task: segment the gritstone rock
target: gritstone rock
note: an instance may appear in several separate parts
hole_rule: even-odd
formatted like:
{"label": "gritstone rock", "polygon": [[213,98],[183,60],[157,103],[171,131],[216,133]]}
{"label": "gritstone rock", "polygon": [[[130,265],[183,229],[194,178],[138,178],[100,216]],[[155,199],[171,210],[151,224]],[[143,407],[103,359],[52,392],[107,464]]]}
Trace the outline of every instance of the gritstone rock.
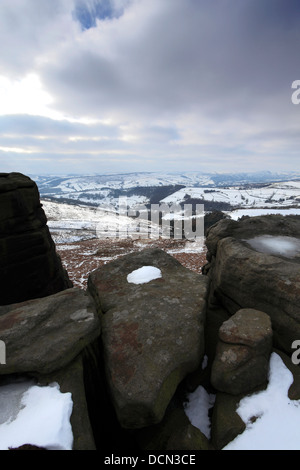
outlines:
{"label": "gritstone rock", "polygon": [[0,298],[0,305],[5,305],[53,294],[72,286],[67,274],[62,265],[49,231],[45,214],[42,208],[36,183],[28,177],[18,173],[0,173],[0,251],[1,255],[0,278],[1,291]]}
{"label": "gritstone rock", "polygon": [[262,384],[267,382],[269,366],[269,362],[272,346],[272,329],[269,315],[253,309],[241,309],[228,320],[224,322],[219,331],[219,341],[217,348],[216,356],[212,366],[211,383],[217,390],[235,395],[251,391]]}
{"label": "gritstone rock", "polygon": [[[296,216],[289,216],[269,216],[249,217],[243,218],[239,221],[227,220],[222,220],[209,229],[206,241],[209,263],[204,270],[211,280],[209,300],[209,306],[220,304],[232,315],[242,308],[253,308],[267,313],[271,318],[274,337],[274,345],[290,354],[293,341],[300,338],[300,271],[299,267],[300,259],[300,218]],[[259,236],[267,250],[258,247],[252,243]],[[294,251],[286,248],[294,247]]]}
{"label": "gritstone rock", "polygon": [[84,291],[78,288],[71,288],[44,298],[31,300],[24,302],[0,307],[0,336],[6,347],[6,365],[1,365],[0,374],[9,374],[30,372],[49,373],[64,367],[74,359],[84,347],[100,335],[100,321],[92,298]]}
{"label": "gritstone rock", "polygon": [[[201,362],[204,350],[204,329],[206,298],[208,281],[205,277],[194,273],[185,268],[175,259],[160,249],[147,249],[138,253],[130,254],[120,258],[91,273],[88,283],[88,287],[102,313],[102,332],[103,350],[107,381],[118,418],[124,428],[139,428],[157,423],[163,418],[166,409],[178,385],[187,374],[195,370]],[[144,266],[152,266],[161,270],[162,277],[143,284],[132,284],[127,281],[128,274]]]}

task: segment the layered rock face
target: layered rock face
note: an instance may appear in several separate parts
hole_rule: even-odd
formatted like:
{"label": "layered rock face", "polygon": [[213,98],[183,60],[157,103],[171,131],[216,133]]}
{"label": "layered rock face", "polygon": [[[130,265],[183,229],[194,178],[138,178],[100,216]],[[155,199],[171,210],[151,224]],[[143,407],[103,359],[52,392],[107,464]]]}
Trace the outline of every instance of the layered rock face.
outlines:
{"label": "layered rock face", "polygon": [[[102,316],[102,339],[106,376],[118,418],[124,428],[140,428],[157,423],[162,420],[166,409],[180,382],[200,365],[204,352],[204,329],[207,287],[207,279],[188,270],[172,257],[159,249],[146,249],[141,252],[127,255],[91,273],[88,284],[89,291],[93,294]],[[148,266],[161,272],[159,277],[143,283],[130,283],[130,274]]]}
{"label": "layered rock face", "polygon": [[275,345],[287,353],[292,353],[291,346],[294,340],[300,338],[300,307],[299,302],[300,292],[300,220],[295,216],[284,216],[275,215],[271,216],[244,218],[238,222],[231,220],[222,220],[209,230],[206,242],[208,249],[208,257],[209,263],[203,270],[210,278],[212,283],[210,291],[210,305],[221,305],[231,315],[235,313],[242,308],[253,308],[267,313],[271,317]]}
{"label": "layered rock face", "polygon": [[0,298],[0,304],[4,305],[53,294],[72,286],[67,274],[63,268],[60,259],[56,253],[55,246],[49,232],[45,214],[42,208],[36,183],[28,177],[18,173],[0,173],[0,253],[1,257],[0,276],[1,293]]}

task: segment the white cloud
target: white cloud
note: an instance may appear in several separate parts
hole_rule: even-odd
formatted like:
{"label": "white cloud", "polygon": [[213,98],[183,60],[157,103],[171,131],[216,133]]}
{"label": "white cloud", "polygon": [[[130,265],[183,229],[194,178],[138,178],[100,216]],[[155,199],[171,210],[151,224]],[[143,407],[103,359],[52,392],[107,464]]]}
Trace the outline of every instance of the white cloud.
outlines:
{"label": "white cloud", "polygon": [[40,61],[44,61],[47,54],[54,48],[76,34],[79,28],[76,23],[72,20],[70,13],[73,7],[73,0],[54,0],[48,1],[22,0],[2,0],[0,7],[0,42],[6,46],[2,50],[0,62],[0,74],[6,73],[15,78],[24,73],[28,73],[33,71]]}
{"label": "white cloud", "polygon": [[[104,155],[123,155],[124,171],[133,158],[138,169],[159,170],[163,165],[181,167],[183,158],[190,169],[237,169],[279,167],[293,170],[297,164],[299,143],[300,107],[291,103],[291,83],[299,77],[296,59],[300,45],[299,14],[295,1],[274,0],[271,12],[267,0],[246,0],[242,2],[196,0],[58,0],[38,2],[34,0],[2,0],[0,7],[0,41],[6,45],[0,58],[0,114],[4,116],[20,114],[52,118],[56,123],[46,123],[54,132],[49,138],[49,133],[34,135],[28,130],[24,134],[10,133],[10,143],[6,132],[0,130],[0,147],[36,151],[45,156],[45,168],[49,168],[48,159],[60,161],[61,155],[74,153],[74,162],[80,153],[93,161],[101,171]],[[67,128],[66,121],[83,124],[78,128]],[[35,117],[37,127],[45,127],[45,122]],[[98,134],[97,124],[109,123]]]}

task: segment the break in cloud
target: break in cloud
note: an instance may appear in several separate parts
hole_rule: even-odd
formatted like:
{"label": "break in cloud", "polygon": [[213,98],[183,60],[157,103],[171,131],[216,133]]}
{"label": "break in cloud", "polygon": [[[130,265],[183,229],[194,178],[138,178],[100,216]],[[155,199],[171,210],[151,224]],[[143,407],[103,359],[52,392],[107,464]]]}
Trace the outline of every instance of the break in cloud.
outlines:
{"label": "break in cloud", "polygon": [[185,170],[214,171],[299,170],[300,107],[291,103],[291,83],[300,77],[298,56],[300,48],[300,6],[298,0],[44,0],[0,0],[0,41],[5,45],[0,58],[0,147],[1,171],[20,171],[28,173],[79,173],[84,172]]}

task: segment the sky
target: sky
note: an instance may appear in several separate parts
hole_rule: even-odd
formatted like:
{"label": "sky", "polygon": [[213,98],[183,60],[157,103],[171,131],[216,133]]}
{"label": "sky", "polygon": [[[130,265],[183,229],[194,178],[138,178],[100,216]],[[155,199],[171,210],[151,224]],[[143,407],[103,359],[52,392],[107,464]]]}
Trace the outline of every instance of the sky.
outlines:
{"label": "sky", "polygon": [[18,171],[27,174],[94,174],[141,171],[161,172],[184,171],[214,172],[299,171],[300,133],[300,4],[298,0],[2,0],[0,1],[0,172]]}

